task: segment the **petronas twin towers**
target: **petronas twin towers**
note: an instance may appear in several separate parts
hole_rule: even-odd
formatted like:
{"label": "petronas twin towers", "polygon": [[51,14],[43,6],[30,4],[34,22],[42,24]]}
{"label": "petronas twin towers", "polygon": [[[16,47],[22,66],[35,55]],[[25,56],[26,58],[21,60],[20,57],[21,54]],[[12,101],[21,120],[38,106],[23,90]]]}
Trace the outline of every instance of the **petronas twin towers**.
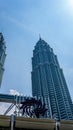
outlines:
{"label": "petronas twin towers", "polygon": [[32,94],[34,97],[41,98],[44,103],[45,101],[46,106],[48,109],[48,110],[45,116],[48,118],[55,118],[60,120],[61,119],[69,120],[73,120],[73,106],[72,102],[67,85],[64,77],[63,70],[60,68],[59,63],[57,57],[54,53],[52,48],[43,40],[40,38],[38,42],[37,42],[35,47],[33,51],[32,64]]}
{"label": "petronas twin towers", "polygon": [[[38,42],[37,42],[35,47],[33,51],[32,64],[32,95],[38,99],[41,98],[42,102],[45,102],[46,106],[48,109],[48,110],[45,115],[45,117],[52,119],[55,118],[59,120],[62,119],[69,120],[73,120],[73,106],[72,102],[67,85],[64,77],[63,70],[60,68],[59,63],[57,57],[54,53],[52,48],[43,40],[40,38]],[[6,49],[5,42],[2,33],[0,33],[0,85],[1,85],[3,73],[4,71],[4,65],[6,54],[5,55]]]}

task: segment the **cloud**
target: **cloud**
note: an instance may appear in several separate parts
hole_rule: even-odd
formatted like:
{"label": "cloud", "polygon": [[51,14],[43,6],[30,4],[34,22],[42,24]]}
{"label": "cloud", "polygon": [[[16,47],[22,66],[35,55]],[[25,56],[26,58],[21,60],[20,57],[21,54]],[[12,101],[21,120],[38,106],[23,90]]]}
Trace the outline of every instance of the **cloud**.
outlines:
{"label": "cloud", "polygon": [[20,94],[17,90],[11,89],[10,88],[10,93],[8,94],[13,95],[20,95]]}

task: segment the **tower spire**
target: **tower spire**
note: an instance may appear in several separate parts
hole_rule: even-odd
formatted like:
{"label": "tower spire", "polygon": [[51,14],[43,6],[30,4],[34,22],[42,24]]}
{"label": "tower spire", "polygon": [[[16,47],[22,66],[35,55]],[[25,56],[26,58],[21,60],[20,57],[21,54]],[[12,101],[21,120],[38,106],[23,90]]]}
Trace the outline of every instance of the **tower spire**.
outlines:
{"label": "tower spire", "polygon": [[39,32],[39,40],[41,40],[41,36]]}

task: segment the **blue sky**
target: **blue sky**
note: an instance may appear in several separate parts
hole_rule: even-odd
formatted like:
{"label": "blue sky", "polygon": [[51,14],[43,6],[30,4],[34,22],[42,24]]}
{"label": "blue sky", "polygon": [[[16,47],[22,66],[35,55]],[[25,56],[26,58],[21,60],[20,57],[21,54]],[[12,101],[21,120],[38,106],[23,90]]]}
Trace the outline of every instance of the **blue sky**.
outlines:
{"label": "blue sky", "polygon": [[73,0],[0,0],[0,31],[2,31],[5,39],[7,48],[6,53],[7,55],[5,63],[5,72],[4,72],[2,85],[0,89],[0,93],[7,93],[9,94],[11,90],[15,90],[21,94],[27,95],[31,95],[31,72],[32,68],[31,63],[32,52],[37,41],[38,41],[40,32],[42,39],[43,39],[50,44],[49,45],[53,48],[55,54],[57,54],[58,58],[61,68],[63,68],[64,73],[68,86],[72,99],[73,100],[73,50]]}

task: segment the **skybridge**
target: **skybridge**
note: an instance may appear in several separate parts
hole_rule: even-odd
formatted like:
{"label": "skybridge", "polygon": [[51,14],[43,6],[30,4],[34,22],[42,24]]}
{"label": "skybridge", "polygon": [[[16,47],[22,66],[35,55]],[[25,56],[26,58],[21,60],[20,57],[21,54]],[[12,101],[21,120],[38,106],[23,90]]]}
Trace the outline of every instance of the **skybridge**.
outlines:
{"label": "skybridge", "polygon": [[4,115],[7,115],[13,108],[15,106],[14,114],[18,115],[19,117],[20,113],[20,108],[21,102],[24,102],[27,98],[31,99],[32,97],[23,96],[19,95],[12,95],[4,94],[0,94],[0,102],[9,103],[10,105],[10,107],[9,105],[7,109],[4,113]]}
{"label": "skybridge", "polygon": [[25,101],[25,99],[28,97],[24,96],[18,95],[20,96],[16,95],[12,95],[4,94],[0,94],[0,102],[13,103],[17,103]]}

